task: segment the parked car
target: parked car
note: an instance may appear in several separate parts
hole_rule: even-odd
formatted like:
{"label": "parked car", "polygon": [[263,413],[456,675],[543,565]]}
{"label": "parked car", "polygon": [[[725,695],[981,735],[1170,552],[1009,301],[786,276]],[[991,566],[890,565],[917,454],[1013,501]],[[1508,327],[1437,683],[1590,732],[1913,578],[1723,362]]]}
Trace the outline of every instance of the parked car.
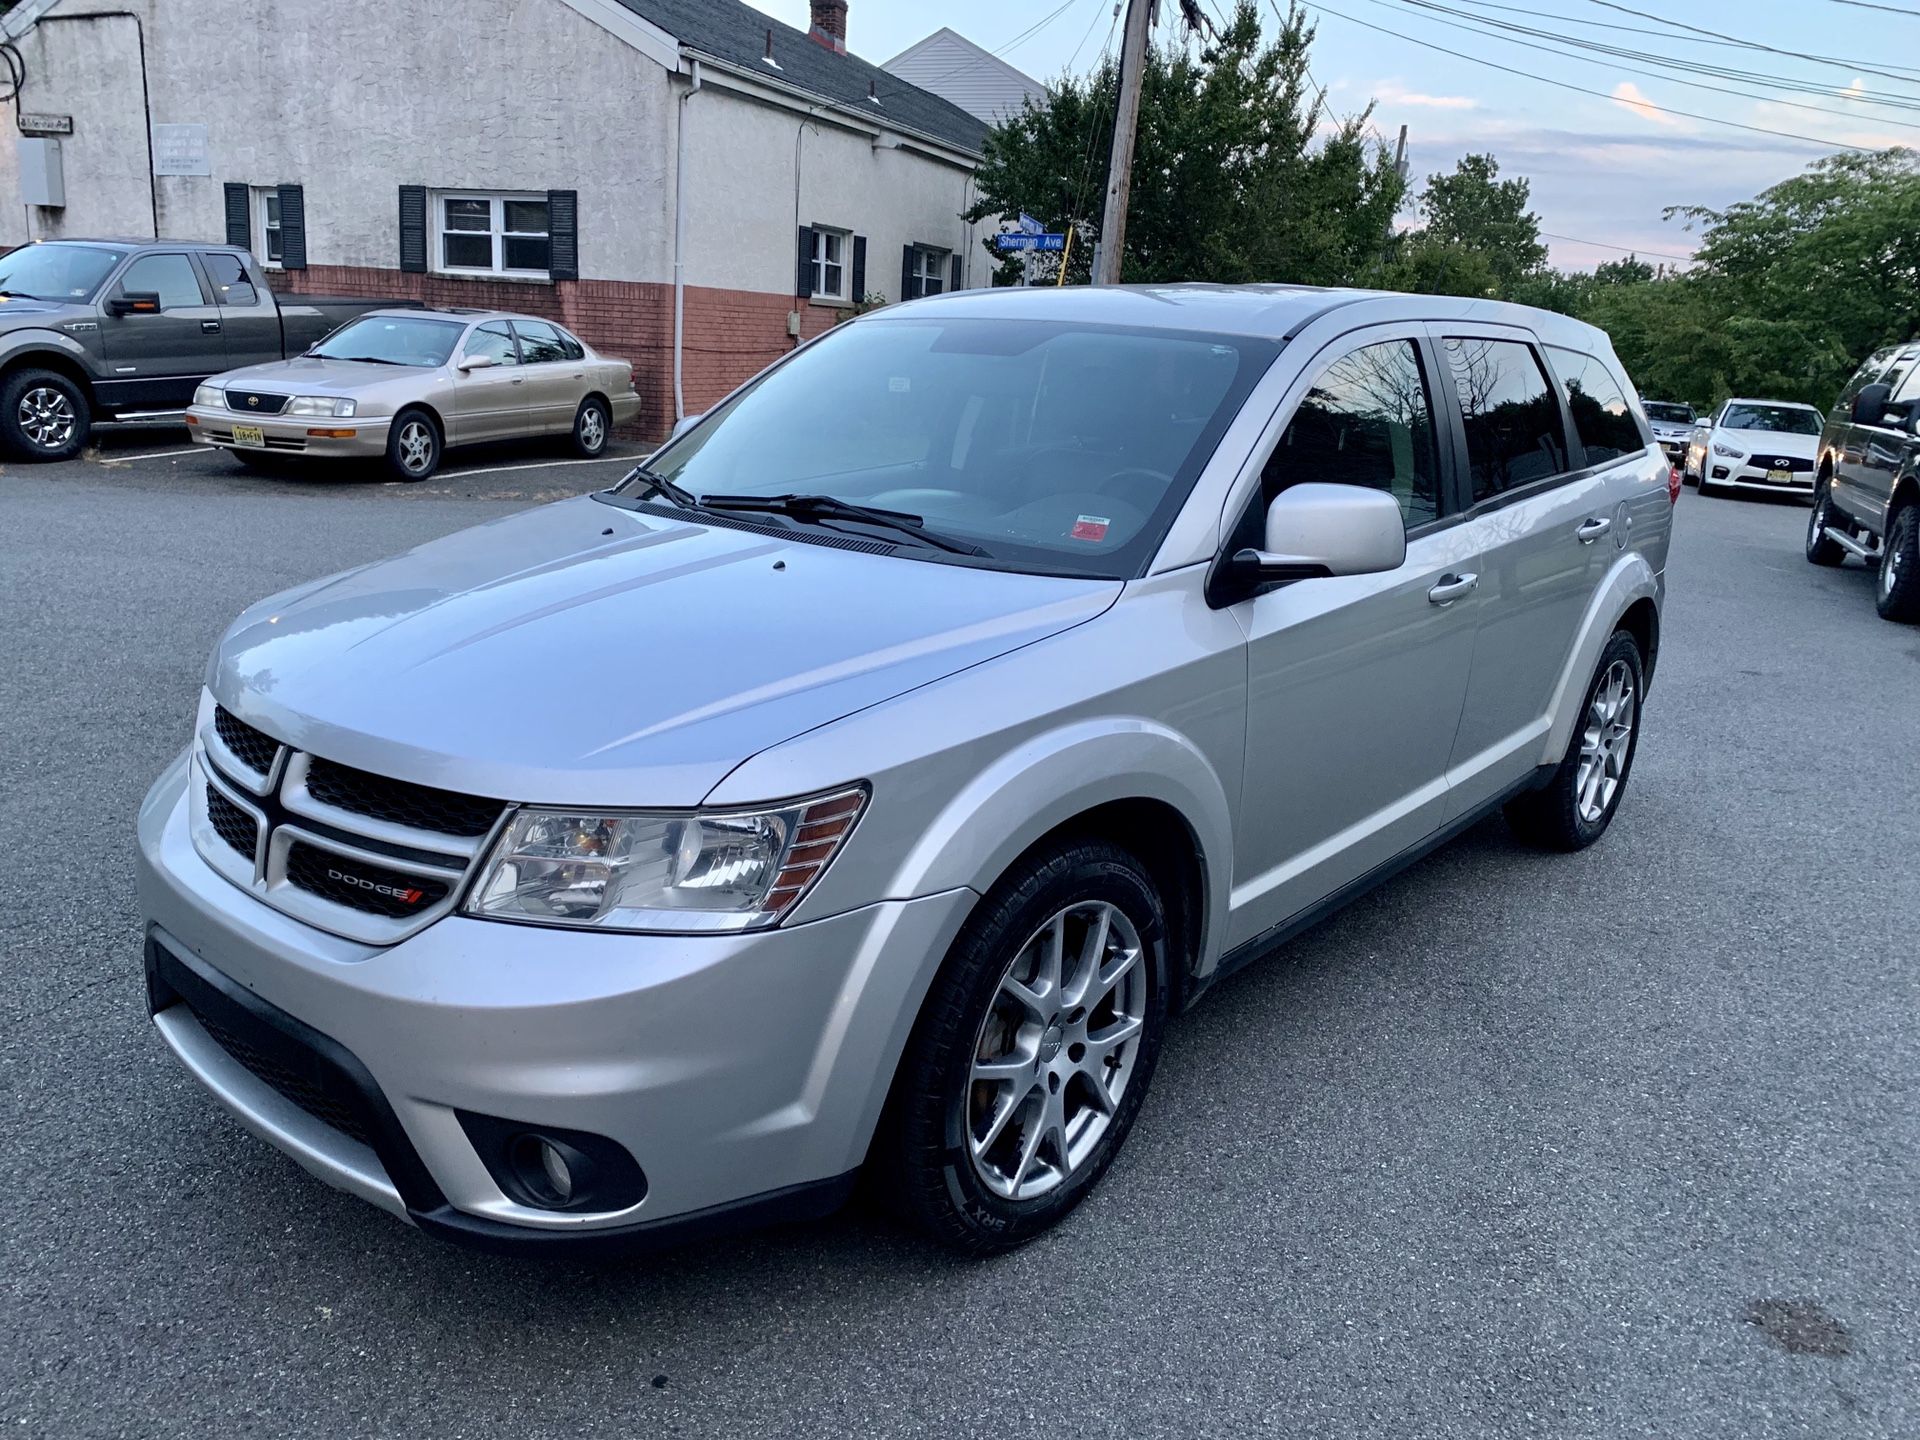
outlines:
{"label": "parked car", "polygon": [[1752,399],[1728,399],[1713,414],[1700,445],[1699,488],[1702,495],[1745,489],[1782,493],[1812,494],[1822,417],[1816,408],[1799,403]]}
{"label": "parked car", "polygon": [[1063,1217],[1107,1168],[1135,1120],[1170,1018],[1220,979],[1494,810],[1542,845],[1573,851],[1604,834],[1628,784],[1657,657],[1671,516],[1666,466],[1604,333],[1561,315],[1479,301],[1294,288],[983,290],[887,308],[833,329],[752,380],[609,491],[529,511],[261,601],[217,644],[189,746],[152,787],[138,822],[150,1011],[173,1052],[245,1124],[323,1178],[439,1235],[489,1247],[630,1246],[723,1223],[830,1209],[865,1165],[928,1233],[975,1254],[1019,1244]]}
{"label": "parked car", "polygon": [[66,240],[27,244],[0,258],[0,441],[16,459],[69,459],[85,445],[93,422],[178,417],[199,384],[213,373],[298,353],[350,318],[391,301],[273,294],[252,254],[241,248],[170,241]]}
{"label": "parked car", "polygon": [[1920,344],[1882,350],[1860,367],[1829,414],[1819,442],[1819,463],[1805,547],[1809,562],[1833,567],[1853,555],[1876,569],[1876,607],[1882,618],[1907,623],[1920,622],[1920,375],[1915,370]]}
{"label": "parked car", "polygon": [[1649,421],[1656,441],[1673,466],[1683,465],[1688,442],[1698,422],[1692,406],[1683,403],[1654,401],[1642,401],[1642,408]]}
{"label": "parked car", "polygon": [[600,356],[570,332],[553,322],[509,312],[472,310],[382,310],[359,316],[296,358],[229,371],[198,387],[186,417],[196,443],[230,450],[241,462],[255,466],[291,457],[327,458],[382,457],[396,479],[419,482],[435,472],[448,446],[550,434],[567,434],[576,453],[588,458],[603,454],[614,426],[633,423],[641,408],[629,362]]}

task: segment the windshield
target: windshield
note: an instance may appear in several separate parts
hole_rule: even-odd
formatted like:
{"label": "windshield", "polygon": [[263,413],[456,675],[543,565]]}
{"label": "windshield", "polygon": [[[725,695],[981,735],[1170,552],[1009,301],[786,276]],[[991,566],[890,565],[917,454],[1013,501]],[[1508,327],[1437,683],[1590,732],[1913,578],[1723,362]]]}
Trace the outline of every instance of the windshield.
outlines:
{"label": "windshield", "polygon": [[465,327],[462,321],[406,316],[378,315],[359,317],[342,326],[313,348],[310,353],[321,358],[369,360],[407,366],[434,367],[445,364]]}
{"label": "windshield", "polygon": [[1689,405],[1661,402],[1646,402],[1642,406],[1650,420],[1659,422],[1689,424],[1695,420],[1695,413]]}
{"label": "windshield", "polygon": [[[1002,565],[1047,573],[1126,578],[1139,574],[1253,383],[1278,352],[1273,341],[1045,322],[926,316],[855,323],[803,350],[658,454],[654,471],[696,496],[814,494],[923,517],[927,531],[987,550],[987,559],[964,560],[926,550],[927,558]],[[647,492],[638,478],[629,493]]]}
{"label": "windshield", "polygon": [[27,244],[0,258],[0,290],[14,295],[59,302],[89,301],[110,272],[128,254],[127,250],[59,243]]}
{"label": "windshield", "polygon": [[1821,431],[1824,419],[1817,411],[1796,407],[1765,405],[1731,405],[1720,422],[1722,428],[1817,436]]}

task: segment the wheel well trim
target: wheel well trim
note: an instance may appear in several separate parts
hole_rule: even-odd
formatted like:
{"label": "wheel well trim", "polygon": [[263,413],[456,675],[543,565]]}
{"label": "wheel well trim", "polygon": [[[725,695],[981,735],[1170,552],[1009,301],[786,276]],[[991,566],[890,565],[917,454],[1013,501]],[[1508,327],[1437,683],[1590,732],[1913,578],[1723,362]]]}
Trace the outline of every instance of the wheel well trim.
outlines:
{"label": "wheel well trim", "polygon": [[0,384],[19,370],[36,366],[55,370],[79,386],[90,408],[98,410],[101,405],[94,391],[94,379],[86,367],[86,352],[76,342],[50,331],[15,332],[9,339],[22,342],[0,354]]}
{"label": "wheel well trim", "polygon": [[1548,712],[1553,718],[1535,761],[1540,765],[1558,765],[1563,759],[1579,717],[1579,705],[1598,659],[1609,639],[1642,601],[1652,617],[1653,654],[1642,657],[1649,680],[1657,653],[1662,592],[1661,579],[1639,552],[1627,551],[1620,556],[1592,598],[1583,617],[1578,638],[1556,684]]}
{"label": "wheel well trim", "polygon": [[412,400],[400,405],[388,420],[389,428],[402,417],[411,411],[418,410],[424,412],[434,423],[438,430],[441,443],[443,447],[447,444],[448,429],[445,418],[431,402],[423,400]]}

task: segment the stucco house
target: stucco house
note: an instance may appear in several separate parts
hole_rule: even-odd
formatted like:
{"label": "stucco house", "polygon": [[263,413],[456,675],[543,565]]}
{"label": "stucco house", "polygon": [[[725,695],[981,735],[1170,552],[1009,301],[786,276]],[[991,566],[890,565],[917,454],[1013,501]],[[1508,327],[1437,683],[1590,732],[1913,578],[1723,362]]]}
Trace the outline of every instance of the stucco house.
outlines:
{"label": "stucco house", "polygon": [[813,0],[810,31],[785,27],[738,0],[387,0],[380,4],[315,4],[308,0],[120,0],[111,12],[86,0],[21,0],[0,22],[18,62],[17,124],[0,141],[0,244],[77,235],[154,235],[249,242],[283,287],[516,308],[565,322],[602,350],[637,362],[647,432],[659,435],[872,293],[893,299],[989,283],[991,262],[965,212],[986,125],[960,107],[860,59],[847,48],[848,0]]}

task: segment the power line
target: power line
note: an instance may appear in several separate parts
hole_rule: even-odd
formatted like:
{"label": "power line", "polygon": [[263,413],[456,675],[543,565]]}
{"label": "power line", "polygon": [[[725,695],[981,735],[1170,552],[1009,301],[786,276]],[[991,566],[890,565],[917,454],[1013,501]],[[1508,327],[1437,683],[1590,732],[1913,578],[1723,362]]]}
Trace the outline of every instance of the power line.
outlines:
{"label": "power line", "polygon": [[[1503,64],[1396,31],[1331,9],[1317,0],[1306,0],[1310,8],[1384,35],[1509,74],[1606,101],[1620,103],[1614,95]],[[1634,100],[1633,107],[1739,130],[1792,140],[1830,149],[1841,149],[1871,154],[1867,147],[1733,121],[1658,105],[1649,101]]]}
{"label": "power line", "polygon": [[1834,2],[1859,8],[1878,11],[1920,19],[1920,11],[1882,3],[1874,3],[1874,0],[1834,0]]}
{"label": "power line", "polygon": [[1652,251],[1604,242],[1600,242],[1543,231],[1537,231],[1541,238],[1606,249],[1634,256],[1671,260],[1683,263],[1694,263],[1694,257]]}
{"label": "power line", "polygon": [[[1635,51],[1557,35],[1551,32],[1468,14],[1430,0],[1401,0],[1402,5],[1430,14],[1437,24],[1585,64],[1597,63],[1557,47],[1561,44],[1641,65],[1699,75],[1756,80],[1799,93],[1830,95],[1831,88],[1777,76],[1767,76],[1720,67],[1647,56]],[[1881,117],[1866,117],[1776,96],[1769,97],[1769,103],[1859,123],[1863,121],[1920,130],[1920,123]],[[1868,102],[1887,107],[1920,113],[1920,98],[1892,97]],[[1752,100],[1752,90],[1739,90],[1689,79],[1690,87]],[[1530,35],[1557,42],[1549,45],[1514,37],[1518,35]],[[1386,0],[1368,0],[1384,8],[1395,8]],[[1434,18],[1448,15],[1462,18],[1453,20]]]}
{"label": "power line", "polygon": [[[1877,75],[1905,84],[1920,83],[1920,72],[1908,67],[1883,68],[1848,57],[1789,51],[1671,19],[1609,0],[1588,0],[1591,4],[1668,26],[1668,30],[1652,30],[1641,27],[1623,26],[1613,20],[1585,20],[1569,16],[1544,16],[1590,27],[1667,37],[1677,30],[1702,38],[1699,42],[1763,52],[1788,58],[1840,66],[1853,71]],[[1466,0],[1477,7],[1529,14],[1538,13],[1521,7],[1494,3],[1490,0]]]}
{"label": "power line", "polygon": [[1071,75],[1074,64],[1097,25],[1100,9],[1096,8],[1087,28],[1080,41],[1076,46],[1065,67],[1065,72]]}

